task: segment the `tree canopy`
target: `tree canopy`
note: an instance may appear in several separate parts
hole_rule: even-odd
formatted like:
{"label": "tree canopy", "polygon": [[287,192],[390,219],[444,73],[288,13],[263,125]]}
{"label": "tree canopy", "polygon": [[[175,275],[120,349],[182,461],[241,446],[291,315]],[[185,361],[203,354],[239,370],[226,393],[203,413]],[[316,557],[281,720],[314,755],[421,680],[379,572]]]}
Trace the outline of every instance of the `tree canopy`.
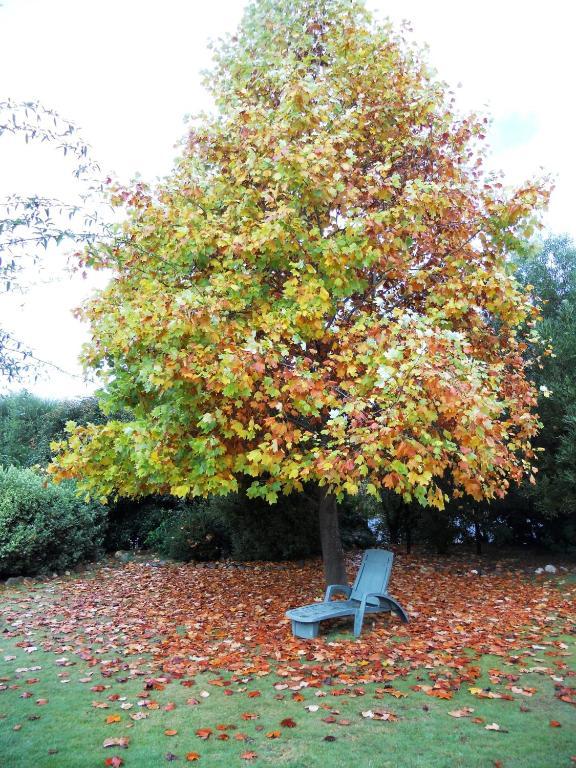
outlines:
{"label": "tree canopy", "polygon": [[449,493],[491,498],[505,494],[510,482],[531,471],[537,394],[526,374],[525,346],[534,338],[535,303],[513,276],[506,260],[522,247],[549,192],[536,180],[510,192],[484,170],[486,118],[458,114],[453,96],[429,68],[418,50],[388,24],[376,23],[358,0],[257,0],[250,4],[237,34],[217,45],[214,68],[205,79],[217,106],[214,114],[197,116],[175,171],[154,188],[141,183],[113,190],[113,201],[126,209],[126,222],[114,241],[86,250],[84,265],[115,270],[110,284],[82,311],[93,332],[83,361],[103,379],[102,402],[109,411],[129,409],[132,420],[73,428],[68,441],[60,444],[52,470],[58,478],[77,477],[87,493],[136,495],[157,492],[180,496],[226,494],[250,477],[249,494],[270,500],[314,482],[337,496],[391,488],[408,500],[442,507]]}

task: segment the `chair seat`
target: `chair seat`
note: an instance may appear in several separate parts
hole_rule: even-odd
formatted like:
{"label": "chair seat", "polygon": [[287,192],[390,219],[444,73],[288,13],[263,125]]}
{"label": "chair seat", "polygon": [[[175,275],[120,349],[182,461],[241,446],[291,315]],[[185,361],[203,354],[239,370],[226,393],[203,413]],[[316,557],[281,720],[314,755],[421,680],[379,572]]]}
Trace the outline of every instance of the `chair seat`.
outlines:
{"label": "chair seat", "polygon": [[360,605],[359,601],[353,600],[338,601],[315,603],[289,610],[286,612],[286,616],[295,621],[303,623],[309,623],[318,622],[330,618],[354,615]]}

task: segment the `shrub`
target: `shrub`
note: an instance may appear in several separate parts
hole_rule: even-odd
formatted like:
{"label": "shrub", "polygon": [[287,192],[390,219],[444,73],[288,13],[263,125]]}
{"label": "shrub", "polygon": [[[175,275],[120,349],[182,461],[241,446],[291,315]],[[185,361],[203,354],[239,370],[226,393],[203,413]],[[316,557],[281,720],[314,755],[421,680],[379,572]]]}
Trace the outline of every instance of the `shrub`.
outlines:
{"label": "shrub", "polygon": [[73,484],[65,483],[57,486],[49,482],[32,470],[13,467],[0,468],[0,576],[29,575],[68,568],[85,559],[93,558],[100,554],[105,526],[105,510],[101,505],[94,503],[84,503],[76,496]]}
{"label": "shrub", "polygon": [[[303,493],[280,497],[277,503],[272,505],[261,499],[248,499],[243,493],[181,503],[176,510],[169,511],[161,525],[147,536],[145,544],[166,556],[181,560],[212,560],[224,556],[243,561],[258,560],[276,561],[305,558],[319,554],[320,546],[316,500],[307,494]],[[359,499],[349,499],[341,508],[342,538],[345,546],[364,548],[374,545],[375,538],[368,528],[367,520],[370,515]]]}
{"label": "shrub", "polygon": [[106,531],[104,544],[106,551],[133,549],[149,546],[147,540],[152,532],[161,527],[163,528],[173,520],[180,503],[177,498],[160,496],[152,496],[142,499],[133,499],[121,498],[108,506],[108,525]]}
{"label": "shrub", "polygon": [[215,560],[230,553],[230,536],[226,525],[214,500],[196,500],[188,502],[180,502],[175,509],[169,511],[162,523],[146,537],[145,544],[162,555],[186,562],[193,560],[200,561]]}

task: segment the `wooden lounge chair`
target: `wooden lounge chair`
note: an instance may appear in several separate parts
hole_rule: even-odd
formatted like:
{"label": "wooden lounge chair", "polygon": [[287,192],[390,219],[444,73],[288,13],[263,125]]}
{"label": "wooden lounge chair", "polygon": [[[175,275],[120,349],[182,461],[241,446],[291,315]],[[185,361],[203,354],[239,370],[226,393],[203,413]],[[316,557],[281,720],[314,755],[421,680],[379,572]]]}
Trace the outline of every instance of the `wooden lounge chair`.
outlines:
{"label": "wooden lounge chair", "polygon": [[[353,586],[341,585],[331,585],[327,587],[324,601],[289,610],[285,614],[291,619],[293,635],[303,638],[314,638],[318,636],[320,622],[329,619],[354,615],[354,634],[356,638],[360,635],[365,614],[386,611],[392,611],[398,614],[404,622],[408,622],[408,616],[399,603],[386,592],[393,561],[393,552],[374,549],[365,551],[362,561]],[[331,600],[333,593],[343,593],[347,599],[335,601]]]}

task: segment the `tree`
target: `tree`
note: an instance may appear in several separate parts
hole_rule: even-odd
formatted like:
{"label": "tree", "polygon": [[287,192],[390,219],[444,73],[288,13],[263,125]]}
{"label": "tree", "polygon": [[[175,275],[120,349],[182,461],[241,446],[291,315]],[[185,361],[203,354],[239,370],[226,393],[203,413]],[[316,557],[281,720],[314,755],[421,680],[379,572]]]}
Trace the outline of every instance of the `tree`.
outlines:
{"label": "tree", "polygon": [[[26,267],[38,262],[42,247],[45,252],[49,246],[58,246],[64,241],[79,248],[95,240],[105,238],[105,228],[98,212],[87,207],[88,200],[102,192],[104,186],[94,178],[99,174],[99,166],[91,157],[89,145],[83,141],[75,124],[37,102],[21,102],[8,99],[0,102],[0,135],[15,135],[23,138],[25,142],[46,143],[73,159],[72,173],[83,185],[82,193],[77,204],[37,195],[28,196],[12,195],[0,200],[0,292],[22,289],[21,276]],[[10,332],[0,327],[0,376],[10,380],[19,379],[33,364],[51,365],[38,359]]]}
{"label": "tree", "polygon": [[522,352],[537,310],[507,268],[507,255],[520,248],[537,210],[547,199],[545,184],[534,182],[506,195],[498,178],[488,177],[482,169],[485,119],[455,114],[453,99],[401,33],[376,23],[358,0],[257,0],[249,6],[237,35],[219,45],[207,82],[218,111],[195,119],[182,157],[172,175],[157,187],[117,188],[113,202],[126,207],[126,224],[116,242],[90,250],[83,263],[115,270],[115,278],[84,312],[93,336],[83,361],[102,376],[105,408],[130,408],[133,421],[74,429],[52,467],[56,478],[77,477],[87,493],[135,495],[162,491],[180,496],[230,493],[248,476],[250,495],[270,501],[313,482],[317,487],[325,579],[340,582],[345,575],[338,528],[337,501],[363,487],[372,495],[387,487],[407,500],[442,508],[449,493],[477,498],[499,496],[531,469],[531,440],[537,430],[536,393],[526,377]]}
{"label": "tree", "polygon": [[[542,453],[539,465],[538,481],[535,486],[523,486],[523,495],[533,509],[547,520],[556,519],[558,530],[557,539],[564,539],[564,544],[572,546],[576,543],[576,467],[574,458],[576,454],[576,382],[574,376],[576,357],[576,246],[570,238],[564,235],[547,237],[532,259],[520,262],[518,273],[521,282],[532,286],[542,305],[541,335],[550,342],[552,353],[543,357],[540,365],[532,372],[535,383],[545,396],[539,409],[543,427],[536,443]],[[551,523],[547,521],[545,529],[552,529]]]}

